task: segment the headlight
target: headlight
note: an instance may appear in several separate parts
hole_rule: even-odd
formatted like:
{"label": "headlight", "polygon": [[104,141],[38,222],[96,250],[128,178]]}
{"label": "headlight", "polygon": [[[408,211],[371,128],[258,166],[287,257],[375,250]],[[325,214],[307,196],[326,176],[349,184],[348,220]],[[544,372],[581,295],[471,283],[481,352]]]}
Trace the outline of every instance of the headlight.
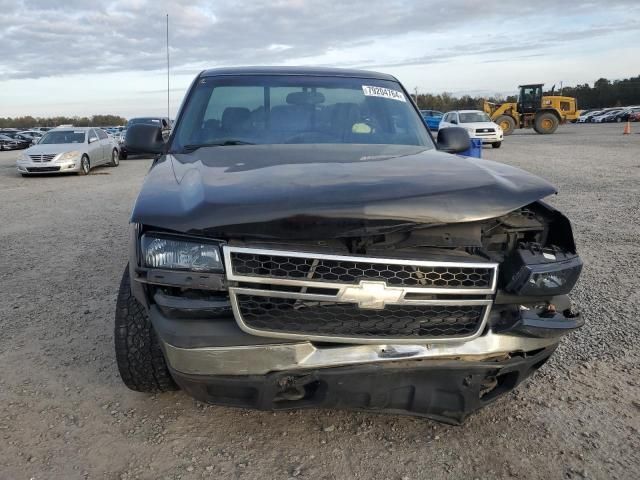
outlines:
{"label": "headlight", "polygon": [[26,153],[22,153],[19,158],[20,161],[24,161],[26,162],[30,161],[30,157]]}
{"label": "headlight", "polygon": [[473,128],[465,128],[470,136],[473,136],[475,133],[475,129]]}
{"label": "headlight", "polygon": [[81,152],[77,151],[71,151],[69,152],[63,153],[58,159],[58,161],[68,161],[77,159],[81,154]]}
{"label": "headlight", "polygon": [[562,252],[546,249],[532,247],[515,250],[505,261],[502,271],[507,284],[505,290],[518,295],[539,296],[559,295],[569,293],[575,285],[582,270],[583,262],[577,255],[566,252]]}
{"label": "headlight", "polygon": [[141,241],[143,262],[146,267],[179,270],[206,272],[223,272],[223,267],[220,253],[219,244],[211,243],[143,235]]}

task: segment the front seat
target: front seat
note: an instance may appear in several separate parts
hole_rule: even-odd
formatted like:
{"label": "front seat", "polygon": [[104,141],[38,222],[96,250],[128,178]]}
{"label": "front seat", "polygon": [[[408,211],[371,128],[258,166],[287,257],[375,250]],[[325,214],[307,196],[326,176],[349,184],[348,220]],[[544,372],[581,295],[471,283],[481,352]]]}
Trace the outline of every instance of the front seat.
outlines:
{"label": "front seat", "polygon": [[251,115],[249,108],[239,107],[227,107],[223,112],[221,120],[221,128],[225,135],[236,135],[245,131]]}
{"label": "front seat", "polygon": [[332,123],[332,129],[336,135],[340,137],[343,141],[347,141],[350,137],[352,133],[352,126],[360,121],[361,114],[359,106],[354,103],[336,103],[333,108],[331,121]]}

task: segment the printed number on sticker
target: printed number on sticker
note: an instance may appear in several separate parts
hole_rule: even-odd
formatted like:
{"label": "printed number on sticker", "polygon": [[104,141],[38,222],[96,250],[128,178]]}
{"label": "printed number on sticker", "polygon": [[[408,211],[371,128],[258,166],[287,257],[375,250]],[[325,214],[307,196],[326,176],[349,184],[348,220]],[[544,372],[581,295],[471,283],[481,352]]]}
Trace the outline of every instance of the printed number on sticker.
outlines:
{"label": "printed number on sticker", "polygon": [[387,98],[399,101],[406,102],[405,97],[403,93],[398,91],[386,88],[373,86],[367,86],[363,85],[362,88],[365,96],[373,96],[378,97]]}

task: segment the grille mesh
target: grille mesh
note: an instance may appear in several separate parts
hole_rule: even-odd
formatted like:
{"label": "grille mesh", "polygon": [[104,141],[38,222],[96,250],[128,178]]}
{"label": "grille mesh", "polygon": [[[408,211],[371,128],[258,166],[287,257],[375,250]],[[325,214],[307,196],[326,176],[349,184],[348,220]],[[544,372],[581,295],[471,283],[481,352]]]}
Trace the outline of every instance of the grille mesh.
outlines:
{"label": "grille mesh", "polygon": [[389,286],[459,288],[491,288],[492,269],[488,268],[429,266],[418,266],[402,264],[381,264],[362,261],[349,261],[330,259],[318,259],[236,252],[231,252],[233,271],[236,275],[301,280],[307,279],[315,261],[315,269],[312,277],[313,281],[352,284],[362,280],[372,280],[385,281]]}
{"label": "grille mesh", "polygon": [[30,172],[34,173],[39,172],[50,172],[59,171],[60,167],[58,166],[54,166],[56,167],[27,167],[27,171]]}
{"label": "grille mesh", "polygon": [[387,305],[384,310],[361,310],[356,305],[348,303],[313,302],[284,298],[268,297],[240,294],[238,298],[238,305],[244,323],[251,328],[264,331],[319,335],[358,337],[364,338],[373,337],[385,338],[390,337],[447,337],[466,336],[478,330],[482,320],[485,306],[445,306],[423,305],[418,306],[400,305]]}

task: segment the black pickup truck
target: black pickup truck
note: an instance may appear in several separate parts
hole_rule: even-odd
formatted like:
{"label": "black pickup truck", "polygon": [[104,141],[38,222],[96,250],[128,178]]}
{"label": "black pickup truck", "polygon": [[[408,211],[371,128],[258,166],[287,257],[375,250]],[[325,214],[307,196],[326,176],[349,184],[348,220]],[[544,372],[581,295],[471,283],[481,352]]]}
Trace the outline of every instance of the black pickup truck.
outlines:
{"label": "black pickup truck", "polygon": [[168,142],[158,126],[138,124],[126,130],[127,149],[156,155],[131,214],[129,262],[122,277],[115,318],[116,359],[124,384],[137,391],[158,392],[180,387],[197,399],[216,404],[262,409],[343,408],[417,415],[455,424],[516,386],[547,361],[563,335],[583,324],[567,297],[582,271],[568,218],[541,200],[556,189],[543,179],[504,164],[456,155],[469,147],[468,134],[458,127],[441,130],[435,143],[410,96],[393,76],[364,71],[335,69],[262,67],[207,70],[197,76],[187,93]]}

